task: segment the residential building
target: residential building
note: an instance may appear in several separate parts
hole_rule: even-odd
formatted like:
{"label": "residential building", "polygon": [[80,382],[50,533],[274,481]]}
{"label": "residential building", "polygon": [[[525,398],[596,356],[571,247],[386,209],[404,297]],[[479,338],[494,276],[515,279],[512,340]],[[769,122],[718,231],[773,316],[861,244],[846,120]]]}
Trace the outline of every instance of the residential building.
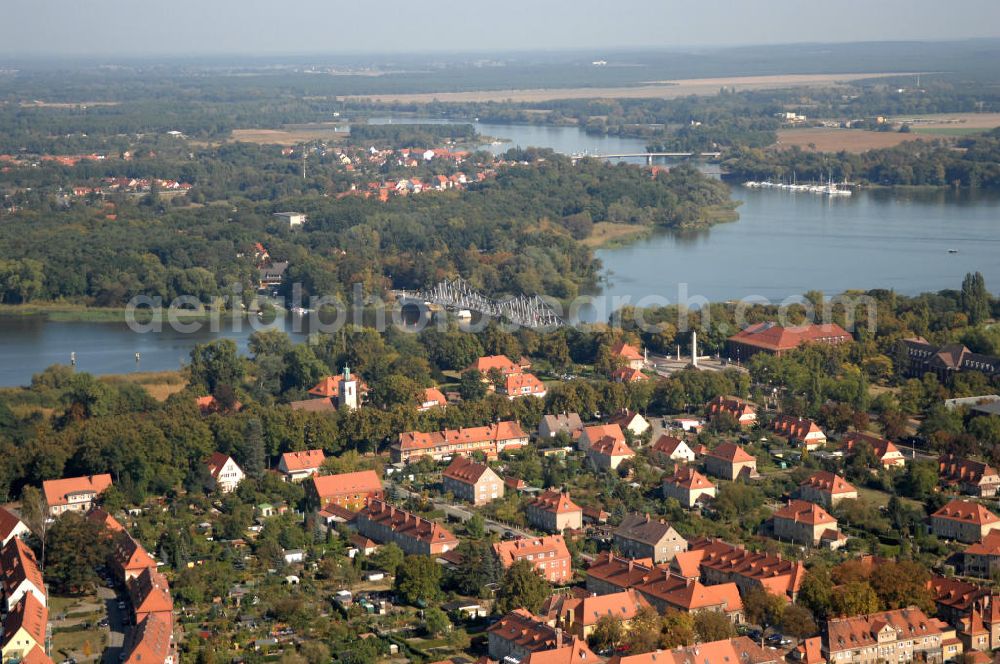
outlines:
{"label": "residential building", "polygon": [[937,616],[957,629],[965,650],[992,650],[1000,647],[1000,596],[996,595],[988,588],[963,581],[957,578],[932,575],[927,584],[935,603]]}
{"label": "residential building", "polygon": [[697,567],[692,576],[684,576],[674,571],[672,562],[668,570],[665,565],[654,566],[650,559],[638,559],[619,557],[609,552],[598,555],[587,569],[586,590],[599,595],[613,594],[629,589],[635,589],[653,606],[661,612],[671,609],[692,613],[703,611],[714,611],[723,613],[735,623],[741,622],[743,609],[740,592],[735,583],[728,582],[704,586],[699,580]]}
{"label": "residential building", "polygon": [[826,435],[815,422],[809,419],[784,415],[779,415],[774,422],[772,428],[775,433],[786,438],[790,444],[797,445],[807,450],[812,451],[826,444],[827,440]]}
{"label": "residential building", "polygon": [[625,436],[621,427],[617,424],[604,424],[584,427],[578,441],[577,447],[580,451],[585,452],[589,449],[592,444],[604,437],[609,436],[621,441],[625,443]]}
{"label": "residential building", "polygon": [[592,444],[587,451],[587,455],[594,467],[600,470],[616,470],[621,463],[634,457],[635,453],[623,440],[616,439],[612,436],[605,436]]}
{"label": "residential building", "polygon": [[109,560],[109,567],[121,582],[126,582],[137,577],[146,569],[156,569],[156,562],[134,538],[126,532],[123,531],[115,535]]}
{"label": "residential building", "polygon": [[493,543],[493,550],[501,564],[505,569],[522,560],[530,561],[537,572],[550,583],[563,584],[571,582],[573,577],[572,559],[562,535],[549,535],[535,538],[523,538]]}
{"label": "residential building", "polygon": [[732,443],[722,443],[707,453],[704,458],[705,469],[708,474],[728,480],[747,479],[758,477],[756,464],[758,459],[748,453],[739,445]]}
{"label": "residential building", "polygon": [[31,593],[27,593],[12,607],[3,620],[3,632],[1,650],[3,663],[20,662],[35,648],[45,649],[48,618],[48,608]]}
{"label": "residential building", "polygon": [[228,493],[234,491],[245,477],[244,473],[232,457],[220,452],[216,452],[211,455],[206,463],[209,473],[212,478],[214,488],[223,493]]}
{"label": "residential building", "polygon": [[277,469],[285,476],[286,480],[293,482],[301,481],[319,473],[321,467],[326,459],[325,454],[321,448],[296,452],[288,452],[281,455]]}
{"label": "residential building", "polygon": [[730,358],[743,362],[760,352],[771,355],[780,356],[805,344],[812,343],[832,345],[847,343],[853,340],[852,336],[838,324],[808,324],[801,326],[785,327],[773,322],[762,322],[747,327],[727,340],[727,353]]}
{"label": "residential building", "polygon": [[716,486],[694,468],[686,466],[680,466],[675,464],[673,474],[665,475],[662,481],[662,491],[664,498],[673,498],[678,500],[683,507],[692,508],[716,496]]}
{"label": "residential building", "polygon": [[456,456],[442,474],[443,487],[446,492],[450,492],[458,499],[477,505],[486,504],[504,495],[504,483],[502,478],[485,464],[477,463],[463,456]]}
{"label": "residential building", "polygon": [[786,505],[774,513],[772,519],[774,536],[780,540],[789,540],[805,546],[823,546],[833,549],[839,548],[846,543],[846,538],[837,528],[837,520],[818,504],[801,500],[790,500]]}
{"label": "residential building", "polygon": [[380,499],[371,499],[365,508],[359,512],[355,522],[358,532],[364,536],[382,544],[394,541],[405,553],[420,555],[438,555],[455,549],[459,543],[457,538],[443,526],[391,505]]}
{"label": "residential building", "polygon": [[554,533],[561,533],[567,529],[582,529],[582,509],[571,500],[569,492],[562,492],[550,489],[543,492],[528,505],[526,511],[527,521],[534,526],[542,530]]}
{"label": "residential building", "polygon": [[589,638],[600,619],[607,616],[620,620],[627,632],[633,618],[639,613],[640,609],[651,606],[647,600],[634,589],[627,589],[620,592],[603,595],[592,595],[583,597],[561,594],[551,596],[542,607],[540,612],[549,626],[562,629],[566,633],[585,640]]}
{"label": "residential building", "polygon": [[361,510],[371,498],[381,500],[384,496],[383,485],[377,473],[373,470],[366,470],[340,474],[312,477],[306,485],[307,492],[313,499],[313,504],[320,508],[324,508],[331,504],[355,512]]}
{"label": "residential building", "polygon": [[623,367],[636,371],[643,369],[645,365],[645,355],[637,348],[629,344],[622,342],[618,342],[611,349],[611,355],[616,361],[620,362]]}
{"label": "residential building", "polygon": [[543,439],[554,438],[560,431],[568,434],[570,438],[575,439],[582,433],[584,426],[579,414],[575,413],[563,413],[556,415],[544,415],[540,423],[538,430],[538,438]]}
{"label": "residential building", "polygon": [[687,550],[687,542],[669,523],[662,519],[654,519],[648,514],[627,514],[614,533],[614,545],[624,556],[638,559],[649,558],[655,563],[666,562],[673,559],[677,553]]}
{"label": "residential building", "polygon": [[952,500],[930,516],[931,531],[937,536],[945,539],[956,540],[967,543],[981,542],[986,535],[992,531],[1000,530],[1000,519],[983,505],[972,501],[962,500]]}
{"label": "residential building", "polygon": [[444,394],[437,387],[425,388],[421,398],[421,402],[417,409],[420,413],[434,408],[447,406],[447,400]]}
{"label": "residential building", "polygon": [[15,513],[4,507],[0,507],[0,547],[6,546],[13,538],[23,538],[31,532],[26,524]]}
{"label": "residential building", "polygon": [[524,609],[516,609],[503,617],[487,629],[488,651],[490,659],[499,662],[518,662],[522,664],[599,664],[603,661],[588,649],[586,641],[564,633],[562,628],[549,626],[545,618],[534,615]]}
{"label": "residential building", "polygon": [[30,651],[20,660],[20,664],[54,664],[52,659],[45,653],[42,646],[36,646]]}
{"label": "residential building", "polygon": [[656,463],[664,467],[668,467],[674,462],[693,463],[696,457],[694,452],[684,439],[666,434],[663,434],[656,440],[650,448],[650,457]]}
{"label": "residential building", "polygon": [[43,481],[43,491],[51,516],[57,516],[66,511],[73,511],[86,512],[93,506],[96,498],[112,485],[112,480],[110,474],[100,474],[88,476]]}
{"label": "residential building", "polygon": [[942,644],[942,634],[948,629],[941,621],[928,617],[917,607],[911,606],[906,608],[860,616],[840,618],[827,621],[822,652],[829,662],[852,664],[880,664],[884,662],[910,662],[917,661],[939,663],[943,661]]}
{"label": "residential building", "polygon": [[777,664],[783,660],[779,651],[763,649],[747,637],[741,636],[724,640],[683,647],[667,651],[658,651],[636,655],[616,655],[610,658],[608,664]]}
{"label": "residential building", "polygon": [[505,376],[499,390],[501,394],[505,395],[510,399],[514,399],[518,397],[529,396],[544,398],[547,393],[546,387],[537,377],[530,373],[519,373]]}
{"label": "residential building", "polygon": [[816,471],[800,484],[798,491],[799,498],[821,505],[826,508],[831,508],[843,500],[856,500],[858,496],[857,489],[843,478],[833,473],[826,471]]}
{"label": "residential building", "polygon": [[123,664],[173,664],[177,661],[172,631],[172,620],[157,614],[151,614],[144,619],[129,633],[123,645]]}
{"label": "residential building", "polygon": [[4,600],[4,609],[9,612],[26,595],[31,593],[41,605],[47,605],[47,591],[34,552],[20,538],[14,538],[0,550],[0,577]]}
{"label": "residential building", "polygon": [[608,424],[617,425],[622,429],[622,432],[629,431],[636,437],[640,436],[646,432],[650,427],[649,423],[641,414],[626,409],[614,415],[608,420]]}
{"label": "residential building", "polygon": [[627,367],[621,367],[614,370],[611,375],[611,378],[614,382],[626,384],[637,383],[651,380],[648,376],[640,370]]}
{"label": "residential building", "polygon": [[493,356],[486,356],[477,358],[467,369],[478,371],[485,376],[493,369],[500,371],[503,376],[520,374],[525,370],[520,364],[516,363],[503,355],[495,355]]}
{"label": "residential building", "polygon": [[689,553],[683,554],[686,564],[693,565],[696,561],[703,583],[711,584],[734,582],[744,594],[755,588],[760,588],[777,595],[786,596],[795,600],[805,574],[805,567],[801,561],[784,559],[779,555],[762,552],[751,552],[723,541],[709,538],[697,538],[689,541]]}
{"label": "residential building", "polygon": [[557,645],[553,649],[531,652],[519,664],[600,664],[604,661],[591,651],[584,640],[573,638],[564,640],[560,633],[557,637]]}
{"label": "residential building", "polygon": [[897,350],[897,369],[906,376],[919,378],[928,373],[933,373],[942,383],[949,383],[954,375],[963,371],[978,371],[990,376],[1000,375],[1000,357],[974,353],[962,344],[935,345],[920,337],[902,340]]}
{"label": "residential building", "polygon": [[861,448],[867,445],[872,451],[878,463],[885,469],[900,468],[905,465],[905,458],[896,446],[890,441],[875,435],[861,432],[854,431],[846,433],[843,439],[843,450],[848,456],[852,456]]}
{"label": "residential building", "polygon": [[273,215],[276,218],[287,224],[292,229],[300,227],[306,223],[308,218],[306,214],[298,212],[280,212]]}
{"label": "residential building", "polygon": [[939,458],[939,477],[942,482],[957,486],[962,493],[982,498],[996,496],[1000,487],[1000,475],[992,466],[987,463],[959,457],[952,454],[945,454]]}
{"label": "residential building", "polygon": [[129,594],[134,622],[137,626],[147,616],[155,614],[172,621],[173,603],[167,578],[152,568],[145,568],[127,583],[127,589]]}
{"label": "residential building", "polygon": [[742,399],[735,397],[730,397],[720,396],[708,403],[705,408],[707,418],[710,419],[723,415],[731,416],[741,427],[749,427],[756,423],[757,419],[756,411],[756,407],[752,404]]}
{"label": "residential building", "polygon": [[402,462],[406,463],[413,459],[427,456],[438,462],[454,455],[470,455],[476,452],[483,452],[488,458],[495,459],[503,451],[522,447],[528,444],[529,438],[517,421],[507,421],[480,427],[476,427],[427,433],[413,431],[401,433],[390,449],[392,461],[396,463]]}
{"label": "residential building", "polygon": [[1000,571],[1000,531],[992,530],[983,536],[982,541],[972,544],[966,548],[963,554],[963,572],[968,576],[990,579]]}

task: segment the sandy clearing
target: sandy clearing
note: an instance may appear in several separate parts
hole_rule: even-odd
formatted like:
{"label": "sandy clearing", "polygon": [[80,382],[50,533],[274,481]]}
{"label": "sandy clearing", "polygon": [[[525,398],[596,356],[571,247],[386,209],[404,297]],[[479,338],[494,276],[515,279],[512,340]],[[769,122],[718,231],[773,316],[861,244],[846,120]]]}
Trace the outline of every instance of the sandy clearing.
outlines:
{"label": "sandy clearing", "polygon": [[551,89],[525,89],[405,94],[377,94],[351,97],[383,102],[426,103],[434,101],[445,102],[478,102],[497,101],[536,102],[566,99],[612,98],[675,98],[693,95],[707,96],[717,94],[722,87],[740,90],[756,90],[788,87],[827,86],[863,79],[903,75],[891,73],[843,73],[837,74],[755,76],[694,79],[681,79],[673,81],[662,81],[645,85],[628,87]]}
{"label": "sandy clearing", "polygon": [[294,146],[312,140],[340,140],[347,136],[347,132],[337,132],[332,129],[291,129],[285,130],[263,129],[234,129],[229,139],[234,141],[254,143],[264,145],[271,145]]}

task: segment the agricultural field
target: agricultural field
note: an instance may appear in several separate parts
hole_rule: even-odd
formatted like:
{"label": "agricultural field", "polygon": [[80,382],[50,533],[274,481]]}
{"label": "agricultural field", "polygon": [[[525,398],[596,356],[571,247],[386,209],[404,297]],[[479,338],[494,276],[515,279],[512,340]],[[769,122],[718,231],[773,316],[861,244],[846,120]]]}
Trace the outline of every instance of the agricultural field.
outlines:
{"label": "agricultural field", "polygon": [[305,142],[316,140],[331,141],[344,139],[349,133],[336,130],[342,124],[326,123],[315,123],[317,124],[291,126],[281,129],[239,129],[233,130],[230,139],[236,142],[244,142],[267,145],[295,146]]}
{"label": "agricultural field", "polygon": [[553,89],[549,88],[405,94],[374,94],[367,97],[378,102],[425,103],[434,101],[447,102],[537,102],[568,99],[618,98],[678,98],[692,95],[705,96],[717,95],[722,87],[739,91],[776,89],[792,87],[831,86],[850,81],[897,75],[892,73],[874,74],[844,74],[785,75],[689,79],[651,82],[645,85],[622,87]]}
{"label": "agricultural field", "polygon": [[890,148],[906,142],[928,138],[915,132],[907,133],[893,132],[880,132],[858,129],[822,128],[789,129],[778,131],[777,147],[786,148],[797,146],[804,149],[825,152],[834,152],[845,151],[853,153],[859,153],[874,149]]}

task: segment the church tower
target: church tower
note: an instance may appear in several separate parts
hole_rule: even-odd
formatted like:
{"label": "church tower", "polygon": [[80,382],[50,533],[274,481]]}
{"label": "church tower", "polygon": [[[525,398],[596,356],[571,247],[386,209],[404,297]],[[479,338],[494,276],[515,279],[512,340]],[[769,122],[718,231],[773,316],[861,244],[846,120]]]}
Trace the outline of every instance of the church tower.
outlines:
{"label": "church tower", "polygon": [[345,365],[342,379],[340,383],[338,405],[342,408],[347,408],[351,410],[355,410],[359,407],[358,382],[356,378],[352,376],[349,368]]}

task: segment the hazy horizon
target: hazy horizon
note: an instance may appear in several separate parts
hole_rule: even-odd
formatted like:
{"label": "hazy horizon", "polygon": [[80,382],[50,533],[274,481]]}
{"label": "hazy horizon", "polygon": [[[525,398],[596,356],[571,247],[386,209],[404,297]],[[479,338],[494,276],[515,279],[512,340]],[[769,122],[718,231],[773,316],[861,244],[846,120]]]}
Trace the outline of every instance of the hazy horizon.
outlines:
{"label": "hazy horizon", "polygon": [[758,6],[740,2],[727,7],[693,6],[682,0],[622,0],[614,6],[614,20],[609,20],[607,3],[592,0],[549,0],[531,3],[521,0],[471,10],[454,5],[442,5],[443,9],[392,0],[381,1],[375,10],[357,3],[346,5],[320,0],[300,0],[293,5],[266,0],[180,0],[143,6],[116,0],[94,0],[71,4],[58,0],[8,0],[4,11],[8,28],[0,55],[17,58],[104,57],[292,56],[559,51],[619,51],[635,49],[714,48],[777,44],[968,40],[1000,37],[1000,3],[995,0],[959,0],[945,5],[938,0],[843,0],[834,7],[810,5]]}

